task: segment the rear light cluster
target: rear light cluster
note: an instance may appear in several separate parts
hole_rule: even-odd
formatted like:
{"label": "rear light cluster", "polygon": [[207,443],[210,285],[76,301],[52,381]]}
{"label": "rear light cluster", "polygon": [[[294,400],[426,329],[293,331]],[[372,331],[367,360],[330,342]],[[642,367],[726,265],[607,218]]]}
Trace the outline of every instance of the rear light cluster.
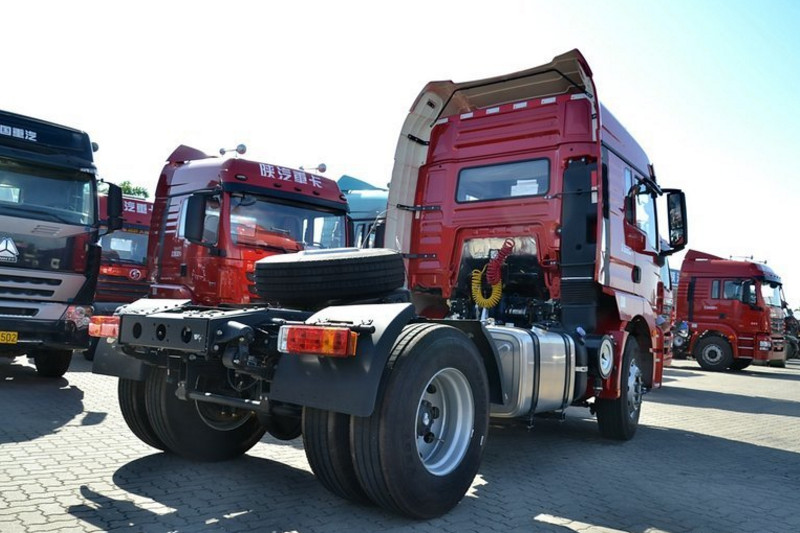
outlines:
{"label": "rear light cluster", "polygon": [[89,335],[93,337],[103,337],[116,339],[118,337],[120,320],[118,316],[93,316],[89,324]]}
{"label": "rear light cluster", "polygon": [[278,342],[278,348],[282,353],[293,354],[307,354],[332,357],[351,357],[355,355],[358,334],[347,328],[298,325],[280,327]]}

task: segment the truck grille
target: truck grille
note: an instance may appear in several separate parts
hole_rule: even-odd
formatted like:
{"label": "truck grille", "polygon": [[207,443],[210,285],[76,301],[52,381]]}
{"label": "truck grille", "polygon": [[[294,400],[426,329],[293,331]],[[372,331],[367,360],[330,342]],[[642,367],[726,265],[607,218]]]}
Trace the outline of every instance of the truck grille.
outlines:
{"label": "truck grille", "polygon": [[51,299],[62,282],[61,279],[46,278],[16,275],[4,273],[0,275],[0,297],[19,299],[20,298]]}
{"label": "truck grille", "polygon": [[38,311],[37,309],[27,308],[0,307],[0,316],[10,316],[19,317],[21,316],[32,317],[37,315]]}
{"label": "truck grille", "polygon": [[98,301],[132,302],[146,296],[148,292],[148,286],[145,282],[128,280],[128,279],[115,276],[99,275],[96,292]]}

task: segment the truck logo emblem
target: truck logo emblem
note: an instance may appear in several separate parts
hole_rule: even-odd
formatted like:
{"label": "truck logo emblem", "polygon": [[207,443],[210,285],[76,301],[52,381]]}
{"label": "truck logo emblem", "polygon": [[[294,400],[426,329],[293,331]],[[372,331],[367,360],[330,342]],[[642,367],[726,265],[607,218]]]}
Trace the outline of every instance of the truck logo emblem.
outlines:
{"label": "truck logo emblem", "polygon": [[15,263],[18,261],[19,252],[12,238],[7,237],[0,241],[0,262]]}
{"label": "truck logo emblem", "polygon": [[142,275],[142,272],[138,269],[132,269],[129,273],[129,278],[133,280],[137,280],[141,279]]}

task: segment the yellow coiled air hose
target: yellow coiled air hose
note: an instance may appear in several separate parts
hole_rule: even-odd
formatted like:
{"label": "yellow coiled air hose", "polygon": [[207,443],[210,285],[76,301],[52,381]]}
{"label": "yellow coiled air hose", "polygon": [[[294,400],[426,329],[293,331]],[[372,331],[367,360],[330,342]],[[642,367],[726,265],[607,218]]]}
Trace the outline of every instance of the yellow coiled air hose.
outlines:
{"label": "yellow coiled air hose", "polygon": [[473,270],[472,275],[471,292],[473,299],[478,306],[482,308],[490,308],[494,307],[500,302],[502,294],[502,282],[499,282],[491,286],[491,295],[487,298],[483,296],[482,287],[482,283],[483,275],[486,270],[486,266],[481,270]]}

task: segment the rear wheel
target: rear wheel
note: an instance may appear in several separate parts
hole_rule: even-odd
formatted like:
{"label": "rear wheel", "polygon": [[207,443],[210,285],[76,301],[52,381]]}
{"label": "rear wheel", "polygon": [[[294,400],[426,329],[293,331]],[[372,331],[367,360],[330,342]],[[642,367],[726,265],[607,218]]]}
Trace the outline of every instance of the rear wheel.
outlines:
{"label": "rear wheel", "polygon": [[722,371],[728,369],[734,360],[731,347],[727,340],[719,336],[714,335],[710,335],[699,340],[696,345],[694,351],[695,358],[700,366],[704,369],[710,371]]}
{"label": "rear wheel", "polygon": [[176,395],[177,385],[167,382],[167,373],[165,368],[153,368],[148,375],[145,386],[145,400],[147,413],[155,433],[168,450],[189,459],[205,461],[217,461],[231,459],[242,455],[259,441],[265,432],[256,415],[250,411],[191,400],[181,400]]}
{"label": "rear wheel", "polygon": [[326,489],[340,497],[357,502],[365,503],[370,501],[358,480],[351,455],[350,434],[350,416],[342,413],[306,407],[303,411],[303,440],[306,456],[312,470],[319,481]]}
{"label": "rear wheel", "polygon": [[34,352],[33,357],[35,366],[38,374],[43,377],[52,378],[60,378],[66,373],[70,365],[73,353],[72,350],[42,350]]}
{"label": "rear wheel", "polygon": [[406,326],[394,345],[375,410],[370,417],[353,417],[351,430],[354,465],[360,484],[371,499],[383,507],[412,517],[426,519],[444,514],[461,500],[477,474],[488,428],[488,382],[483,362],[474,344],[459,330],[445,325],[425,323]]}
{"label": "rear wheel", "polygon": [[634,436],[638,427],[644,390],[644,378],[639,363],[640,348],[636,337],[629,336],[624,349],[621,368],[620,397],[615,399],[597,399],[595,405],[599,428],[601,435],[606,438],[620,440],[629,440]]}
{"label": "rear wheel", "polygon": [[146,411],[145,390],[145,382],[120,378],[118,384],[118,399],[120,410],[127,425],[137,438],[149,446],[161,450],[166,450],[165,446],[154,430]]}

